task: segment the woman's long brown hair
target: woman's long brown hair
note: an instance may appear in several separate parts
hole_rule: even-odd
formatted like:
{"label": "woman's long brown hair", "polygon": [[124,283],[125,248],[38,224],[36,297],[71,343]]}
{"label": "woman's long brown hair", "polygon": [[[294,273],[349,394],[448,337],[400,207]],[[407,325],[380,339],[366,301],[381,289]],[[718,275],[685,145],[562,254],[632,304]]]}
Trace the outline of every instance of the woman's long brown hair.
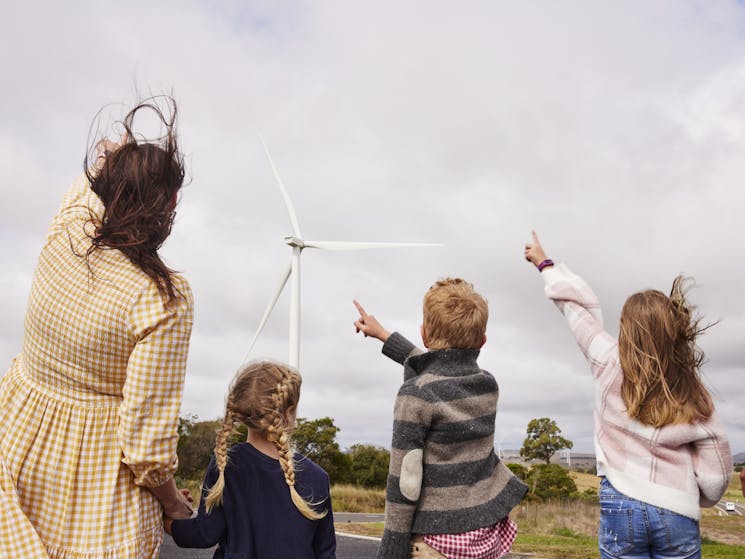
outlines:
{"label": "woman's long brown hair", "polygon": [[679,276],[674,280],[669,297],[657,290],[649,290],[637,293],[629,297],[623,307],[620,320],[619,355],[623,373],[622,394],[629,416],[645,424],[656,427],[680,423],[692,423],[710,418],[714,410],[712,399],[700,376],[700,367],[704,359],[704,354],[696,344],[696,337],[707,328],[699,325],[700,319],[692,316],[693,307],[685,300],[685,277]]}
{"label": "woman's long brown hair", "polygon": [[[177,195],[183,184],[185,174],[183,160],[178,148],[175,128],[177,109],[175,101],[169,97],[147,99],[136,106],[120,121],[124,131],[120,146],[106,155],[100,168],[90,164],[89,155],[84,160],[85,172],[93,190],[102,201],[105,209],[92,237],[92,246],[87,250],[86,258],[99,248],[110,248],[119,250],[156,282],[159,290],[168,302],[178,295],[171,276],[173,272],[161,259],[157,252],[170,233],[174,218]],[[133,127],[135,115],[144,110],[152,111],[166,131],[156,140],[139,141]],[[165,112],[157,102],[165,98],[168,107]]]}

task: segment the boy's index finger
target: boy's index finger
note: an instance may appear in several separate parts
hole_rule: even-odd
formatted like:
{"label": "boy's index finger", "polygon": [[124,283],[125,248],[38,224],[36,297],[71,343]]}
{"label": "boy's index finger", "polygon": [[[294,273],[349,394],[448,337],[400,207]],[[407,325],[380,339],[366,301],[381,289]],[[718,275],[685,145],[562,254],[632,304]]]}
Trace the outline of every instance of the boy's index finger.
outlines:
{"label": "boy's index finger", "polygon": [[360,315],[363,319],[367,317],[367,314],[364,309],[361,305],[357,300],[353,300],[353,302],[358,311]]}

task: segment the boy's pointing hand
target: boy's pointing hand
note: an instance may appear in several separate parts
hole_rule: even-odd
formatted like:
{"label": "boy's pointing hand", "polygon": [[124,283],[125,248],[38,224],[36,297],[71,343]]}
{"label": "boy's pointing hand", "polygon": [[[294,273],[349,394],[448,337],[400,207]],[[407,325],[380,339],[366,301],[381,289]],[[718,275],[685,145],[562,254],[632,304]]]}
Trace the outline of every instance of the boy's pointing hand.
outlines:
{"label": "boy's pointing hand", "polygon": [[360,316],[354,323],[357,333],[362,332],[365,337],[373,337],[385,343],[390,336],[390,332],[385,329],[375,317],[374,315],[369,315],[357,300],[354,300],[353,302],[358,311]]}

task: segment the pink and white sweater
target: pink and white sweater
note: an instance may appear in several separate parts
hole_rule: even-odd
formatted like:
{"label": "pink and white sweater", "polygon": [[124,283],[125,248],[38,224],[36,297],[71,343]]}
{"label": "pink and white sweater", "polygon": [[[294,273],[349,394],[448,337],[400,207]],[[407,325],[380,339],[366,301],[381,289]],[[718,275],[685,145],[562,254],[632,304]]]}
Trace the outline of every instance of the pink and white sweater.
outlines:
{"label": "pink and white sweater", "polygon": [[630,497],[699,520],[701,506],[708,507],[717,503],[726,489],[733,470],[733,460],[727,437],[715,412],[709,420],[692,424],[676,424],[654,428],[629,417],[620,392],[623,376],[618,353],[618,342],[604,330],[601,311],[597,297],[585,281],[573,273],[563,263],[543,270],[546,294],[556,305],[565,317],[581,349],[590,364],[595,386],[594,438],[598,475],[605,476],[618,491]]}

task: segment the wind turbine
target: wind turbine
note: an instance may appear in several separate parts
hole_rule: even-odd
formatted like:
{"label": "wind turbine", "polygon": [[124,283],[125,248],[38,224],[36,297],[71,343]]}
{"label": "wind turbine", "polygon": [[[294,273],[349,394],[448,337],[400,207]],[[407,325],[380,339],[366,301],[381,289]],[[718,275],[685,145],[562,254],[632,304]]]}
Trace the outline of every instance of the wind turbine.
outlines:
{"label": "wind turbine", "polygon": [[567,462],[567,466],[570,467],[571,467],[571,452],[569,448],[565,448],[567,449],[564,449],[564,456]]}
{"label": "wind turbine", "polygon": [[423,243],[360,242],[336,241],[317,241],[305,240],[302,236],[293,204],[288,192],[285,187],[265,142],[261,134],[259,137],[273,173],[275,180],[284,200],[289,216],[292,228],[292,234],[284,237],[285,243],[293,249],[290,263],[283,274],[277,288],[264,313],[249,346],[243,361],[247,361],[255,344],[289,279],[291,278],[291,296],[289,318],[289,364],[297,368],[299,364],[300,320],[300,255],[304,249],[309,248],[328,250],[355,250],[381,248],[420,247],[429,247],[442,246],[441,244]]}

